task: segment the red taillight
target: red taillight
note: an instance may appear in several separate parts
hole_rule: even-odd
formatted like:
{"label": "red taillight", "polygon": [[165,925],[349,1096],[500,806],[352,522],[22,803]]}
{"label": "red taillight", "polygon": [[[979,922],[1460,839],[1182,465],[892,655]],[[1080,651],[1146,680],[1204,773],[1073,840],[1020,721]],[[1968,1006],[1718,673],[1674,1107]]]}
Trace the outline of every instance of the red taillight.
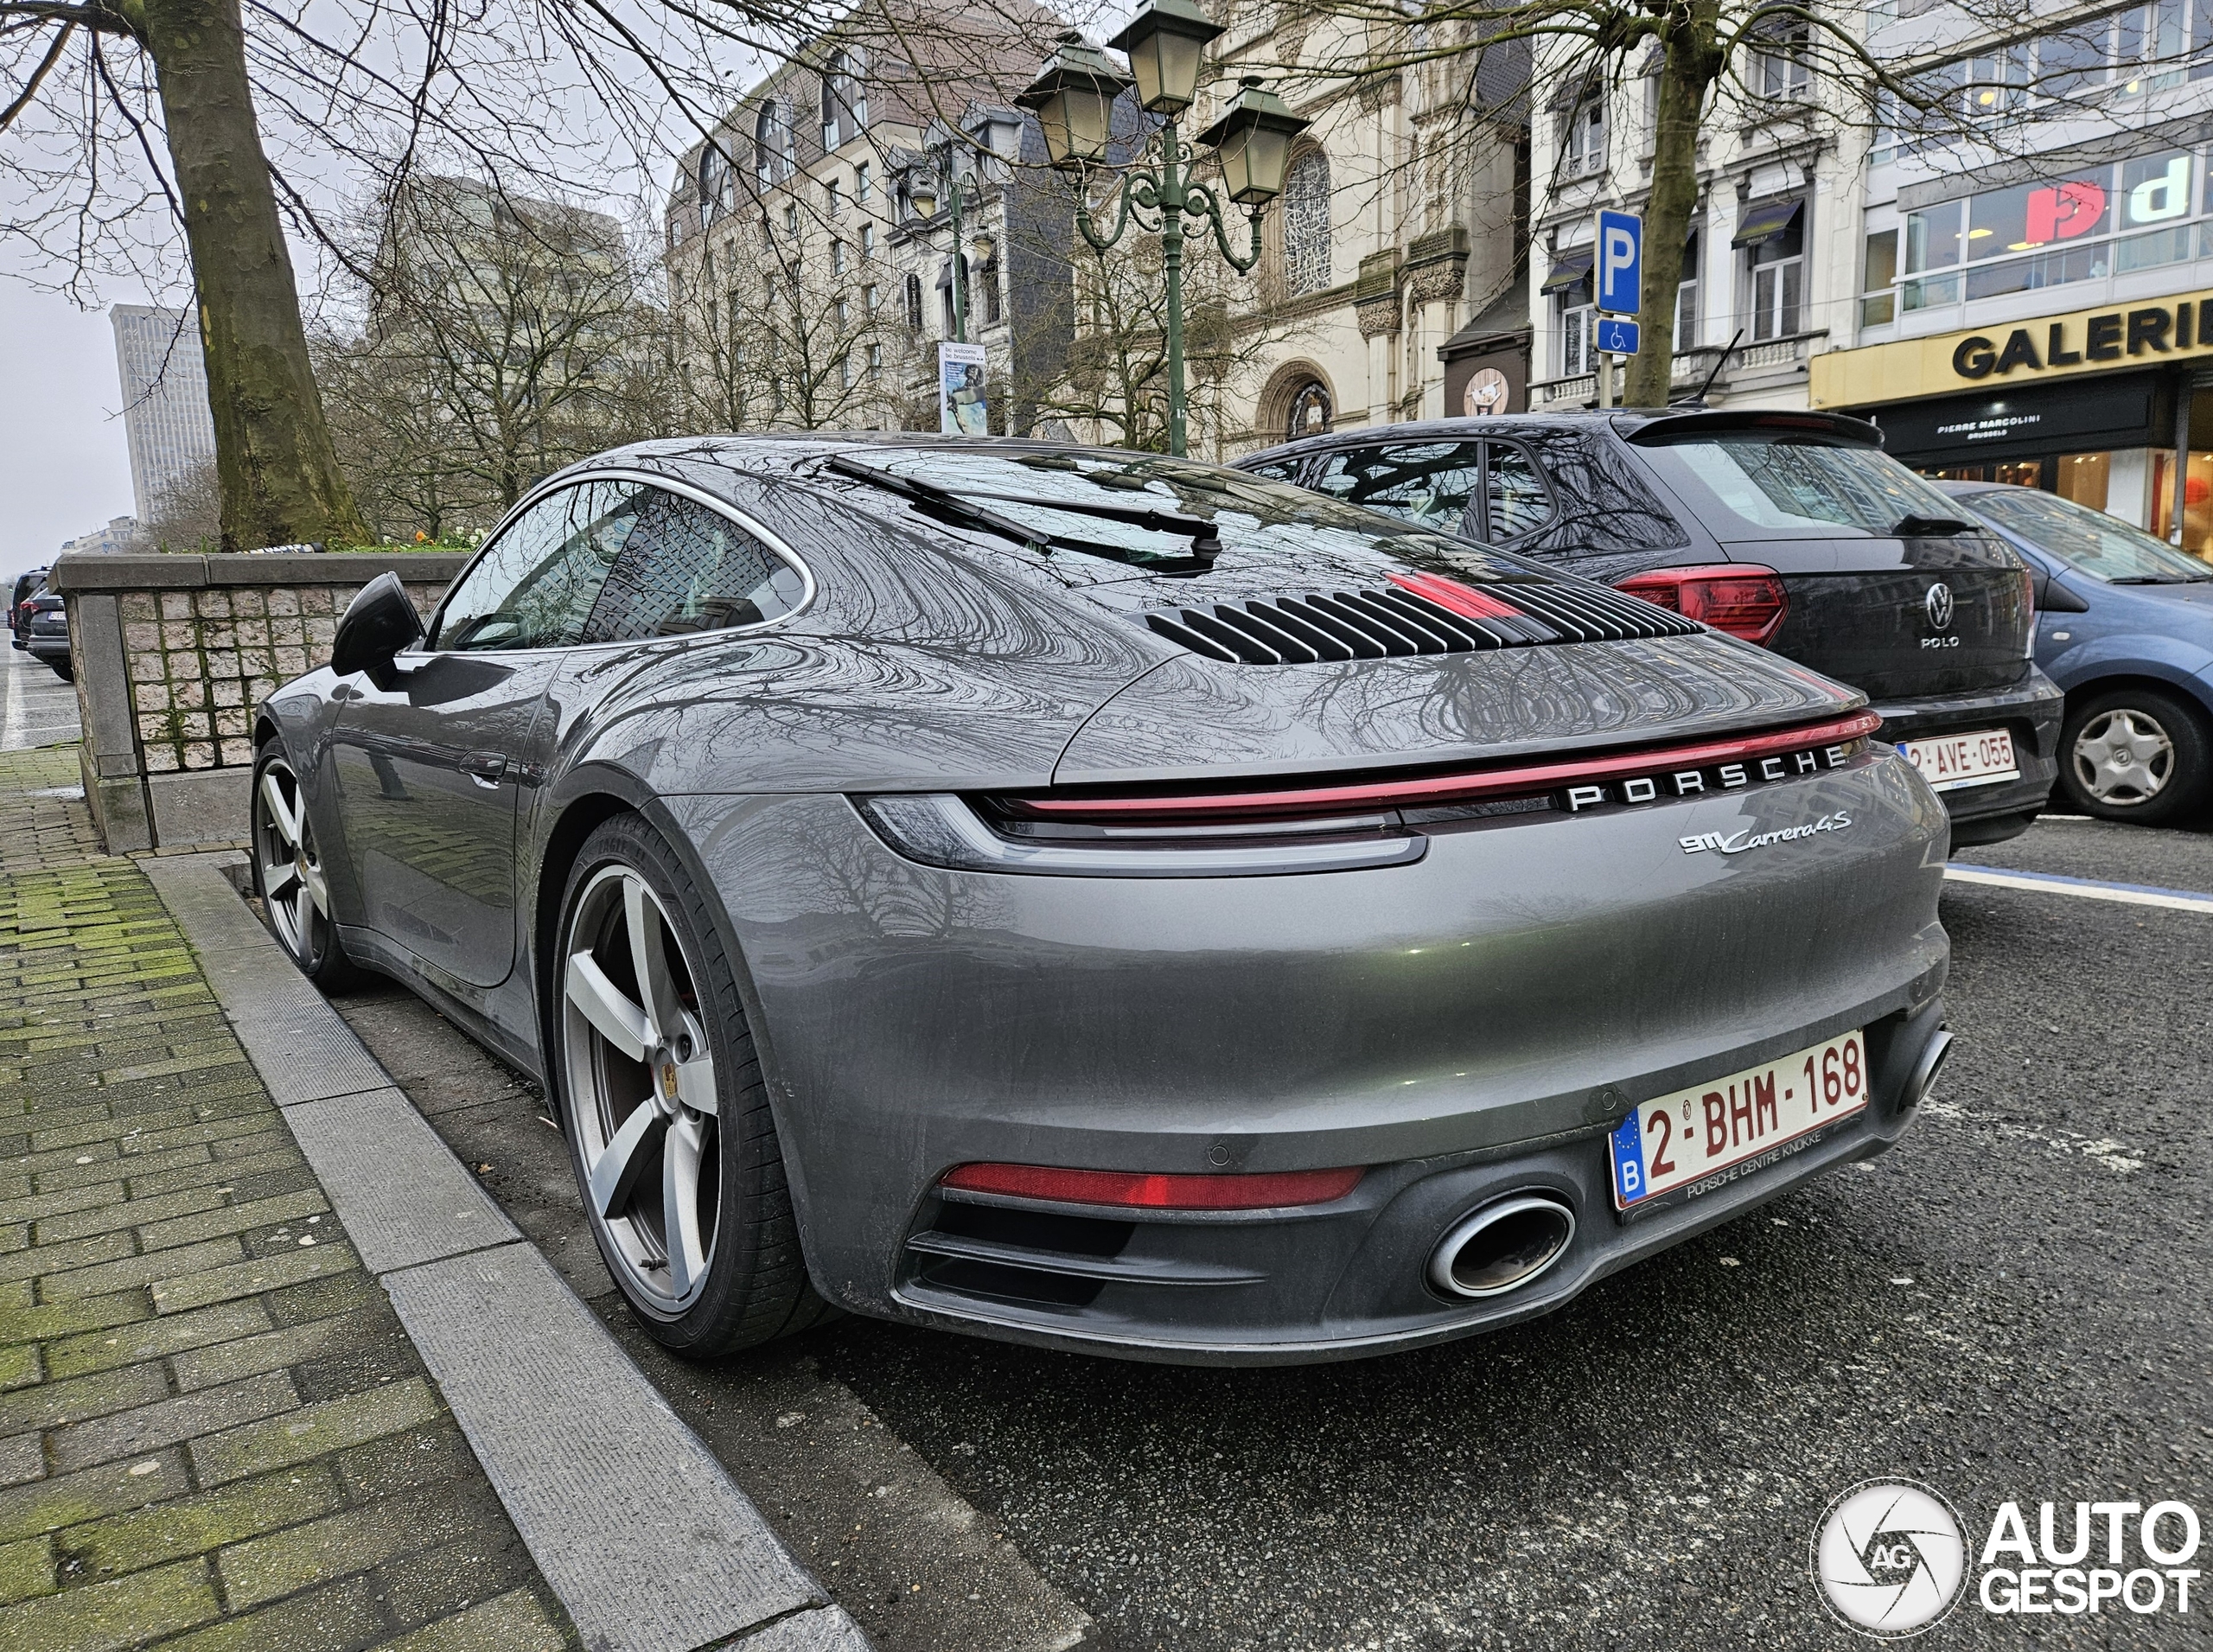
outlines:
{"label": "red taillight", "polygon": [[1455,613],[1474,619],[1525,618],[1521,611],[1462,582],[1437,575],[1391,573],[1387,577],[1393,584]]}
{"label": "red taillight", "polygon": [[2021,606],[2025,622],[2032,622],[2034,618],[2034,583],[2032,571],[2025,565],[2020,571],[2021,587]]}
{"label": "red taillight", "polygon": [[941,1178],[941,1185],[951,1189],[1049,1201],[1114,1207],[1196,1210],[1235,1210],[1327,1203],[1346,1196],[1359,1182],[1364,1170],[1358,1167],[1320,1170],[1211,1175],[1106,1171],[978,1162],[960,1166]]}
{"label": "red taillight", "polygon": [[1449,775],[1209,794],[1002,798],[998,806],[1017,819],[1084,822],[1173,821],[1209,822],[1271,818],[1293,819],[1381,809],[1434,807],[1490,799],[1534,795],[1578,783],[1598,783],[1660,771],[1738,762],[1849,743],[1874,732],[1882,724],[1878,714],[1865,711],[1799,729]]}
{"label": "red taillight", "polygon": [[1756,644],[1767,645],[1788,612],[1788,595],[1780,576],[1773,570],[1750,564],[1708,564],[1653,570],[1617,583],[1618,590]]}

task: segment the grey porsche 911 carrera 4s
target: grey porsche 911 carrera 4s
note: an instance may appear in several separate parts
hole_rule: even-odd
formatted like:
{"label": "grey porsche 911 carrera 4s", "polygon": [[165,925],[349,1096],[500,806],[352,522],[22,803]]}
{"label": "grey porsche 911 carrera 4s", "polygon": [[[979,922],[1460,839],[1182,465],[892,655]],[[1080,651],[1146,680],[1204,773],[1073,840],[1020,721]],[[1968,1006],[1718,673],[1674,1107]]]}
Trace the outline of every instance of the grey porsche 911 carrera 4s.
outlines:
{"label": "grey porsche 911 carrera 4s", "polygon": [[254,881],[295,960],[328,987],[362,966],[399,979],[550,1091],[603,1256],[642,1324],[669,1347],[705,1356],[803,1328],[832,1309],[1121,1356],[1223,1364],[1341,1358],[1405,1349],[1544,1313],[1610,1273],[1898,1139],[1943,1060],[1945,809],[1852,692],[1772,654],[1599,585],[1238,471],[1125,450],[878,436],[696,439],[626,448],[556,475],[520,502],[423,624],[391,576],[364,589],[340,625],[332,664],[280,688],[259,708],[251,826]]}

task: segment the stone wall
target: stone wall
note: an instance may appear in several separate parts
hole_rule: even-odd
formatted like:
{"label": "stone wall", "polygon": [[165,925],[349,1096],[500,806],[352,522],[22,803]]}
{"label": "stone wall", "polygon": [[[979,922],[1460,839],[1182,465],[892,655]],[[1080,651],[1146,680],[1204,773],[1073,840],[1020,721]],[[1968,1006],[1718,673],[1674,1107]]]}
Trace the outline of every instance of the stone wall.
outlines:
{"label": "stone wall", "polygon": [[456,553],[66,556],[58,559],[48,583],[67,599],[84,739],[82,757],[87,798],[109,852],[242,838],[254,705],[277,686],[328,661],[338,617],[361,586],[386,571],[398,571],[418,609],[427,615],[466,558]]}

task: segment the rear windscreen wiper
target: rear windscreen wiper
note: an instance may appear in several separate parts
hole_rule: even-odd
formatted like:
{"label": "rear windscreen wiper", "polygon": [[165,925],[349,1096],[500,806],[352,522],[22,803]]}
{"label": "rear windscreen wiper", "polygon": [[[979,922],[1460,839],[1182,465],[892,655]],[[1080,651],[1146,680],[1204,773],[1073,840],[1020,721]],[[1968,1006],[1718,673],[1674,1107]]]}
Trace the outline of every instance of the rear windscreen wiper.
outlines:
{"label": "rear windscreen wiper", "polygon": [[[1211,567],[1221,549],[1214,523],[1209,520],[1145,506],[1126,506],[1103,501],[1072,501],[990,490],[957,489],[878,469],[839,455],[828,459],[827,468],[845,476],[896,491],[926,507],[1024,545],[1055,545],[1162,572],[1197,572]],[[1012,504],[1119,522],[1190,539],[1191,550],[1188,558],[1155,558],[1128,546],[1031,526],[985,507],[979,501]]]}
{"label": "rear windscreen wiper", "polygon": [[1921,516],[1916,514],[1907,514],[1891,528],[1891,533],[1899,538],[1951,536],[1977,531],[1976,525],[1956,518]]}

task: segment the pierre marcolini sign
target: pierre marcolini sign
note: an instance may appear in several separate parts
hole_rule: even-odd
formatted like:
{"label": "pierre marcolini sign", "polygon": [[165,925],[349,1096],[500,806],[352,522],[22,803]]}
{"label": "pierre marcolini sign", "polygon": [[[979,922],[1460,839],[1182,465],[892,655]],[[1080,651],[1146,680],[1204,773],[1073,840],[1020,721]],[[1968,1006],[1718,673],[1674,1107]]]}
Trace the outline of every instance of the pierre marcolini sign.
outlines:
{"label": "pierre marcolini sign", "polygon": [[1815,407],[1865,407],[1985,387],[2152,367],[2213,353],[2213,293],[2086,310],[1818,354],[1810,361],[1810,400]]}

